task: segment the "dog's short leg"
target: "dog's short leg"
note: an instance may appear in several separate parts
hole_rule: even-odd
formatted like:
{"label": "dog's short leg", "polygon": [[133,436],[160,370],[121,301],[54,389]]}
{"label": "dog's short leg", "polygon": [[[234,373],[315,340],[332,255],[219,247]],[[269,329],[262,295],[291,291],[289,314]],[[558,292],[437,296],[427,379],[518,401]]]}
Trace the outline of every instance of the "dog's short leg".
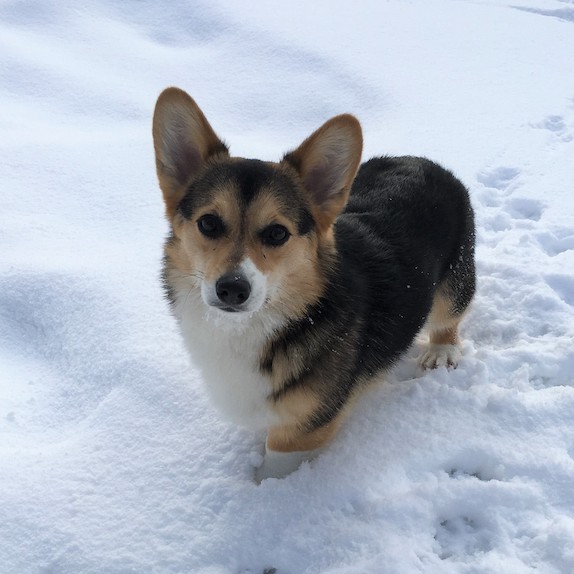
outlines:
{"label": "dog's short leg", "polygon": [[429,347],[420,359],[420,366],[424,369],[433,369],[439,367],[456,368],[461,358],[461,354],[459,345],[458,328],[463,313],[456,310],[448,290],[439,288],[435,295],[431,312],[427,321],[427,327],[429,331]]}
{"label": "dog's short leg", "polygon": [[439,330],[431,331],[429,337],[429,346],[427,350],[420,359],[420,364],[423,369],[433,369],[439,367],[456,368],[461,358],[458,336],[458,323],[445,329]]}
{"label": "dog's short leg", "polygon": [[459,324],[474,296],[476,285],[476,273],[474,259],[474,246],[475,234],[472,208],[468,205],[462,233],[462,240],[457,251],[454,255],[446,272],[435,292],[431,309],[426,325],[429,331],[429,347],[420,360],[420,366],[426,369],[444,366],[448,368],[456,368],[461,357],[458,335]]}
{"label": "dog's short leg", "polygon": [[264,460],[262,465],[256,470],[256,479],[258,483],[267,478],[283,478],[297,469],[302,462],[312,459],[317,456],[336,434],[343,419],[342,413],[330,422],[313,431],[308,431],[293,425],[270,428],[266,442]]}

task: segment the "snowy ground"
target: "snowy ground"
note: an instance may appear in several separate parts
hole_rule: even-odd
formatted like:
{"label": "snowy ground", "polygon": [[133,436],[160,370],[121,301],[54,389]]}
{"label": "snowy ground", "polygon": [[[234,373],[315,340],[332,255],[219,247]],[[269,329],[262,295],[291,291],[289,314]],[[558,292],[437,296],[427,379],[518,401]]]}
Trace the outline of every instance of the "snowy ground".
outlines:
{"label": "snowy ground", "polygon": [[[239,2],[0,1],[0,570],[1,574],[249,573],[306,574],[515,573],[566,574],[574,571],[574,6],[573,0],[438,0]],[[414,348],[388,383],[365,397],[335,443],[323,456],[282,481],[252,482],[253,468],[262,449],[262,437],[230,426],[209,407],[199,376],[189,366],[158,282],[161,246],[166,229],[152,154],[150,123],[156,96],[169,84],[189,90],[236,155],[276,160],[332,115],[352,111],[363,121],[367,157],[381,153],[426,155],[447,165],[469,185],[477,213],[479,288],[474,307],[464,325],[464,361],[457,371],[438,370],[416,378]]]}

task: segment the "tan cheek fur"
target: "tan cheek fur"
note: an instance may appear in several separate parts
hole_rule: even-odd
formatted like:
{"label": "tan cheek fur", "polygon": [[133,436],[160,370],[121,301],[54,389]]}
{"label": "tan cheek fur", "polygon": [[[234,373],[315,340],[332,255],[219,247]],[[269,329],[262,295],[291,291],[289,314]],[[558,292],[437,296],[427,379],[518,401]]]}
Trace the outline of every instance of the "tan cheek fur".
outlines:
{"label": "tan cheek fur", "polygon": [[[318,300],[324,289],[324,280],[321,272],[319,258],[319,240],[316,234],[312,232],[304,236],[298,236],[295,224],[283,215],[279,206],[271,194],[263,194],[250,205],[247,215],[250,232],[246,247],[246,254],[267,278],[268,284],[269,305],[281,313],[290,317],[300,317],[306,308]],[[259,231],[273,223],[284,225],[292,235],[284,245],[276,247],[266,246],[261,243]]]}
{"label": "tan cheek fur", "polygon": [[[238,230],[240,226],[240,215],[233,189],[225,188],[216,193],[213,202],[203,207],[189,220],[176,216],[173,225],[174,234],[179,241],[177,245],[172,247],[168,246],[166,252],[180,271],[192,274],[208,282],[213,282],[236,266],[241,258],[241,247],[238,242]],[[197,226],[197,221],[203,214],[216,214],[224,220],[228,231],[227,235],[215,240],[210,239],[202,235]]]}

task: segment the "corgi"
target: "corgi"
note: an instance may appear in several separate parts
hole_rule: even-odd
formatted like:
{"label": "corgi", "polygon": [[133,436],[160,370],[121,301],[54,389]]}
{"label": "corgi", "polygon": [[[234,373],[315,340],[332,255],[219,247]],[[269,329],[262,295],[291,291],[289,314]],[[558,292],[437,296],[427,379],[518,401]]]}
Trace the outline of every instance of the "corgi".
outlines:
{"label": "corgi", "polygon": [[227,418],[242,426],[266,430],[265,454],[255,480],[284,477],[325,448],[337,433],[360,392],[382,377],[408,349],[423,326],[429,331],[429,345],[420,360],[422,368],[455,367],[461,358],[458,328],[475,292],[474,217],[467,189],[452,173],[427,159],[416,157],[378,157],[361,164],[362,130],[356,117],[344,113],[329,120],[278,163],[233,157],[188,93],[173,87],[162,92],[154,109],[153,132],[156,168],[170,230],[165,246],[163,277],[166,293],[194,365],[199,367],[213,403]]}

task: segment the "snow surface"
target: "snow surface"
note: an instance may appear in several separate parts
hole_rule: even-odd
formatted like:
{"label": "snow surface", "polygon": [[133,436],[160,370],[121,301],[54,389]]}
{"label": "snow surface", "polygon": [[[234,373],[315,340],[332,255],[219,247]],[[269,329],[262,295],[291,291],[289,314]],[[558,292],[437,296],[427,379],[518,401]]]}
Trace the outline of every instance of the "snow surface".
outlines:
{"label": "snow surface", "polygon": [[[256,574],[571,573],[574,569],[574,2],[566,0],[404,0],[243,2],[3,0],[0,4],[0,566],[1,574],[142,573]],[[199,376],[190,366],[159,286],[161,247],[167,229],[153,162],[150,123],[156,96],[169,84],[189,90],[236,155],[277,160],[333,114],[353,112],[363,121],[367,157],[381,153],[427,155],[455,171],[471,189],[478,222],[478,295],[464,326],[464,359],[456,371],[439,370],[416,376],[417,344],[386,384],[365,396],[333,445],[320,458],[285,479],[253,484],[254,466],[260,461],[263,437],[228,425],[209,405]]]}

